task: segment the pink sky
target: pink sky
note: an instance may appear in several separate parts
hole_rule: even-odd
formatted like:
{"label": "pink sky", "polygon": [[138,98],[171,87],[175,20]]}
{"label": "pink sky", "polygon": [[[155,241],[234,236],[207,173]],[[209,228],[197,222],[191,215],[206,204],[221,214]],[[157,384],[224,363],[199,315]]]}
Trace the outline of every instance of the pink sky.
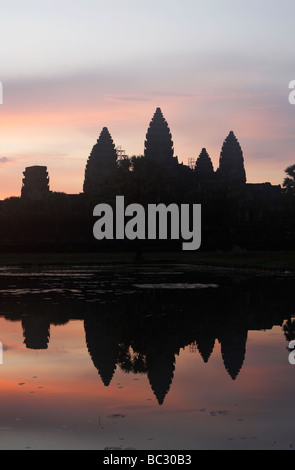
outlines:
{"label": "pink sky", "polygon": [[[294,133],[295,107],[288,102],[288,83],[294,79],[293,24],[295,5],[289,0],[278,3],[268,0],[242,2],[230,0],[205,2],[188,0],[183,2],[162,0],[145,5],[134,0],[93,2],[77,0],[64,2],[27,0],[26,6],[19,0],[13,0],[3,10],[3,23],[0,38],[5,46],[0,55],[1,64],[0,79],[3,85],[3,102],[0,106],[0,197],[20,196],[22,173],[27,165],[47,165],[51,190],[77,194],[82,191],[85,165],[90,152],[104,126],[108,127],[116,146],[122,146],[127,155],[143,154],[146,131],[156,108],[160,107],[169,125],[173,137],[175,152],[181,162],[187,164],[189,158],[196,158],[204,146],[217,169],[222,143],[232,129],[243,148],[247,179],[249,183],[269,181],[274,184],[282,184],[286,167],[294,163],[295,137]],[[97,18],[102,19],[97,29]]]}
{"label": "pink sky", "polygon": [[277,121],[277,108],[269,109],[258,106],[256,110],[251,107],[257,97],[221,97],[217,99],[213,96],[201,97],[167,96],[157,100],[153,97],[127,96],[121,95],[103,95],[97,106],[87,102],[75,105],[72,101],[61,103],[49,101],[41,104],[37,102],[30,108],[24,104],[11,109],[5,102],[0,109],[0,124],[2,128],[0,171],[0,198],[20,195],[22,172],[26,167],[36,164],[47,165],[50,177],[50,186],[52,190],[78,194],[82,189],[86,160],[103,127],[108,127],[116,146],[122,146],[128,156],[143,154],[145,134],[156,107],[160,106],[172,132],[175,152],[181,162],[187,164],[189,158],[198,156],[202,148],[206,147],[216,170],[222,144],[230,129],[234,131],[243,149],[248,182],[260,182],[269,181],[275,184],[281,184],[284,177],[284,169],[293,162],[293,151],[290,142],[291,130],[288,126]]}

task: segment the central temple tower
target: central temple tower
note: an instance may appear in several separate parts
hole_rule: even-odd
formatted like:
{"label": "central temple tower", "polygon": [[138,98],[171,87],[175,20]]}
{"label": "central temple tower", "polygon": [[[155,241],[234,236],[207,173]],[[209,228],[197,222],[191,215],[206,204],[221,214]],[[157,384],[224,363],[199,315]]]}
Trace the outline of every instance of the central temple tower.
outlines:
{"label": "central temple tower", "polygon": [[158,107],[155,112],[153,117],[151,121],[146,135],[144,155],[146,157],[149,159],[164,165],[168,165],[175,161],[173,144],[171,132],[165,119],[160,108]]}

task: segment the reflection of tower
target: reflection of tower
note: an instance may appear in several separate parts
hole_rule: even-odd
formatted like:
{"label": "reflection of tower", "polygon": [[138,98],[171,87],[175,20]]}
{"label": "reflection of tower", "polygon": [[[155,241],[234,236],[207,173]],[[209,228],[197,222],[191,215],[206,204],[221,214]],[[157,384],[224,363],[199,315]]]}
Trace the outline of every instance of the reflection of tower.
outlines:
{"label": "reflection of tower", "polygon": [[117,163],[117,154],[114,143],[108,129],[104,126],[96,143],[93,147],[87,162],[85,170],[85,176],[83,188],[84,193],[88,195],[97,193],[100,189],[100,185],[108,182],[114,173]]}
{"label": "reflection of tower", "polygon": [[194,340],[194,342],[189,344],[189,349],[190,353],[197,353],[198,350],[196,342]]}
{"label": "reflection of tower", "polygon": [[231,330],[221,335],[219,339],[221,346],[221,352],[224,364],[226,369],[233,380],[235,380],[239,373],[243,364],[245,358],[247,337],[247,330],[237,331]]}
{"label": "reflection of tower", "polygon": [[40,200],[49,194],[49,178],[46,166],[30,166],[32,167],[27,167],[23,173],[24,177],[22,181],[23,182],[21,190],[21,197],[25,199],[36,200]]}
{"label": "reflection of tower", "polygon": [[151,121],[147,132],[146,137],[144,155],[148,158],[160,164],[169,165],[177,159],[173,157],[174,151],[171,133],[167,123],[164,117],[160,108],[157,108]]}
{"label": "reflection of tower", "polygon": [[109,385],[113,377],[117,365],[119,354],[119,348],[118,341],[113,331],[98,319],[91,319],[85,319],[84,325],[86,337],[87,348],[93,363],[97,370],[105,386]]}
{"label": "reflection of tower", "polygon": [[209,335],[204,334],[197,340],[196,344],[200,354],[203,359],[204,362],[207,363],[213,351],[215,343],[215,337],[212,335],[207,334]]}
{"label": "reflection of tower", "polygon": [[163,351],[163,352],[147,354],[146,359],[146,365],[148,373],[148,378],[152,389],[160,405],[163,404],[165,398],[170,388],[173,379],[175,367],[175,354],[170,351]]}
{"label": "reflection of tower", "polygon": [[35,315],[26,315],[22,317],[22,325],[24,337],[24,342],[27,348],[32,349],[47,349],[49,341],[50,333],[50,322],[47,317],[40,315]]}

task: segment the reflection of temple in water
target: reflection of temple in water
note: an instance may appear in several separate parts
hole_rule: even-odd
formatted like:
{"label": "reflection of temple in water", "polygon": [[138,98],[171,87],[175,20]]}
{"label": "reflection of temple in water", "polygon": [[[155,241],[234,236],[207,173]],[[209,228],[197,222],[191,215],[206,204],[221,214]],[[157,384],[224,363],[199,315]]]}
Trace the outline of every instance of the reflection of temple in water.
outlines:
{"label": "reflection of temple in water", "polygon": [[156,354],[152,357],[147,357],[147,366],[148,372],[147,372],[150,385],[160,405],[163,404],[165,398],[171,386],[174,375],[175,365],[175,354],[167,352],[159,355]]}
{"label": "reflection of temple in water", "polygon": [[208,333],[205,333],[200,339],[199,337],[198,343],[195,343],[196,346],[204,362],[207,363],[213,351],[215,343],[215,338],[212,334]]}
{"label": "reflection of temple in water", "polygon": [[[165,336],[165,332],[161,327],[157,332],[155,328],[154,336],[148,336],[151,328],[142,325],[142,329],[138,329],[137,345],[142,349],[134,351],[131,357],[130,352],[130,343],[134,349],[134,339],[128,334],[128,330],[121,329],[119,324],[113,321],[109,322],[98,317],[91,316],[84,321],[86,345],[91,359],[105,387],[110,385],[117,367],[126,372],[146,374],[150,384],[159,404],[163,404],[166,396],[169,391],[173,381],[175,369],[175,362],[180,350],[193,345],[192,351],[199,353],[205,363],[210,360],[216,341],[220,343],[222,359],[225,369],[231,378],[235,381],[242,368],[246,353],[247,330],[227,329],[222,330],[217,324],[218,335],[214,336],[211,331],[204,331],[196,340],[194,329],[186,331],[186,342],[179,324],[175,327],[173,336]],[[33,349],[47,349],[50,336],[50,319],[41,315],[39,317],[32,314],[21,316],[21,321],[26,348]]]}
{"label": "reflection of temple in water", "polygon": [[163,404],[173,382],[176,364],[176,358],[184,348],[190,347],[205,363],[209,362],[217,342],[220,344],[220,352],[225,371],[232,380],[237,380],[245,360],[248,331],[271,329],[275,325],[282,326],[282,333],[288,341],[295,338],[294,319],[292,322],[293,302],[292,289],[275,290],[267,285],[265,289],[231,288],[224,289],[182,290],[140,290],[111,301],[99,300],[92,302],[73,298],[69,295],[45,302],[42,297],[15,303],[15,299],[7,297],[5,307],[9,314],[4,314],[7,320],[21,322],[25,346],[29,349],[39,350],[48,348],[50,337],[50,326],[65,324],[72,320],[84,321],[84,325],[86,346],[93,365],[97,370],[103,385],[107,387],[112,383],[116,369],[127,373],[142,374],[146,376],[159,404]]}
{"label": "reflection of temple in water", "polygon": [[[152,389],[159,403],[162,404],[166,395],[170,388],[173,378],[175,366],[175,353],[173,347],[165,345],[165,338],[162,339],[162,345],[156,344],[153,340],[143,351],[135,352],[131,357],[128,342],[119,336],[119,332],[115,325],[107,325],[97,317],[86,318],[84,322],[86,341],[88,351],[94,365],[104,385],[109,387],[117,366],[118,365],[127,372],[139,373],[146,373]],[[133,358],[143,357],[142,367],[138,368],[138,362]]]}
{"label": "reflection of temple in water", "polygon": [[92,318],[84,322],[87,348],[92,361],[98,372],[104,385],[108,386],[112,380],[119,358],[119,349],[118,338],[115,331],[113,331],[106,325],[98,319]]}
{"label": "reflection of temple in water", "polygon": [[[169,332],[169,320],[161,321],[157,318],[137,324],[130,325],[126,324],[124,329],[116,319],[110,320],[93,315],[89,315],[84,320],[86,346],[93,364],[97,371],[104,386],[110,386],[117,367],[126,372],[146,374],[157,401],[161,405],[170,389],[174,376],[176,359],[182,349],[189,347],[192,352],[200,354],[204,363],[208,363],[215,347],[216,341],[220,343],[221,354],[225,369],[233,381],[237,378],[242,368],[246,353],[246,346],[248,330],[244,328],[226,326],[224,329],[220,323],[213,328],[207,320],[201,319],[197,330],[194,324],[191,329],[183,331],[179,319],[174,318],[175,324],[174,328]],[[26,314],[17,318],[21,321],[26,348],[33,349],[47,349],[50,336],[50,324],[59,324],[55,321],[51,322],[47,315],[34,316]],[[268,322],[267,328],[273,327]],[[132,343],[132,354],[129,352]],[[133,336],[137,329],[137,337]],[[259,324],[259,329],[265,329]],[[63,320],[60,324],[66,324]],[[159,328],[155,327],[158,322]],[[216,335],[212,334],[215,329]]]}
{"label": "reflection of temple in water", "polygon": [[21,319],[22,327],[23,328],[24,342],[27,348],[32,349],[47,349],[49,341],[50,335],[50,321],[47,316],[37,316],[33,314],[24,315]]}
{"label": "reflection of temple in water", "polygon": [[226,369],[232,379],[235,380],[239,373],[242,367],[245,357],[246,351],[247,331],[239,331],[234,333],[230,331],[229,333],[227,332],[220,338],[222,358]]}

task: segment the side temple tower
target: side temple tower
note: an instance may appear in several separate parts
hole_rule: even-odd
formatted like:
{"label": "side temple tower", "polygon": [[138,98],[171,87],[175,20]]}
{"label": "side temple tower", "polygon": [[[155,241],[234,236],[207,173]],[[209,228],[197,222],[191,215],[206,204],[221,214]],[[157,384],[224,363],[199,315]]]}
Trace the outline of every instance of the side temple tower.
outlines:
{"label": "side temple tower", "polygon": [[228,184],[241,184],[246,183],[246,175],[244,166],[244,162],[243,153],[240,145],[233,131],[230,132],[224,141],[220,154],[219,165],[217,172],[221,180],[222,181]]}
{"label": "side temple tower", "polygon": [[26,167],[23,173],[24,177],[22,181],[21,196],[23,199],[32,200],[41,200],[45,197],[50,193],[49,186],[49,178],[46,166],[42,166],[34,165],[36,166]]}
{"label": "side temple tower", "polygon": [[208,154],[206,148],[203,148],[199,156],[196,161],[194,171],[195,171],[195,175],[202,181],[206,181],[213,178],[214,176],[214,170],[213,165],[211,159]]}
{"label": "side temple tower", "polygon": [[109,182],[116,169],[117,161],[117,154],[114,143],[108,129],[104,126],[96,143],[93,147],[86,164],[83,188],[84,193],[88,195],[92,195],[98,192],[101,185]]}

